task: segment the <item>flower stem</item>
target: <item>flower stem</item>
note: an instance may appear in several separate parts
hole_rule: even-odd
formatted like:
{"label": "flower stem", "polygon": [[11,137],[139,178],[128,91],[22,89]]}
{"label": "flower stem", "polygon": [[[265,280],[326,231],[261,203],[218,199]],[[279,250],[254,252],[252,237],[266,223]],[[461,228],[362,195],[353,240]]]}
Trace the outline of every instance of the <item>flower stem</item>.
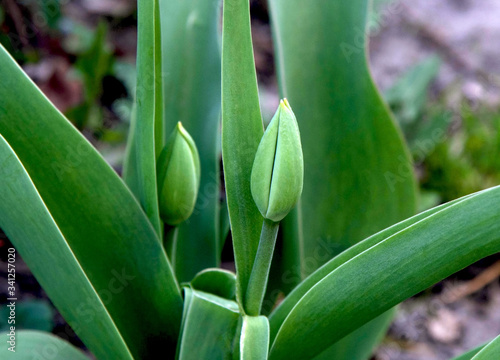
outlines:
{"label": "flower stem", "polygon": [[178,226],[173,226],[166,224],[165,225],[164,237],[163,241],[164,247],[170,261],[173,267],[175,268],[175,255],[177,244],[177,242]]}
{"label": "flower stem", "polygon": [[258,316],[260,313],[263,300],[266,291],[269,274],[277,236],[279,227],[279,222],[274,222],[265,218],[263,224],[258,249],[250,277],[245,299],[245,310],[248,315],[254,316]]}

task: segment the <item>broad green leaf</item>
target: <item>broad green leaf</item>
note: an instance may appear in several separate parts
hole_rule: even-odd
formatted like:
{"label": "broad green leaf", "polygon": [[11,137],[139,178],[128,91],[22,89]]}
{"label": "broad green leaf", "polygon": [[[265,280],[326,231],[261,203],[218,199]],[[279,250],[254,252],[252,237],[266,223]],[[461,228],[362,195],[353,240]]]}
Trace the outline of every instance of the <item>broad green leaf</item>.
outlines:
{"label": "broad green leaf", "polygon": [[463,354],[452,359],[453,360],[470,360],[479,352],[485,347],[485,344],[482,345],[467,352]]}
{"label": "broad green leaf", "polygon": [[[415,213],[415,182],[408,152],[403,142],[402,137],[374,85],[369,72],[366,57],[366,22],[368,10],[368,0],[335,1],[313,0],[270,0],[270,6],[280,89],[283,97],[287,97],[296,115],[301,133],[305,171],[303,194],[297,214],[302,224],[292,224],[293,218],[284,219],[283,228],[283,255],[281,268],[284,274],[295,273],[297,280],[304,278],[336,255],[366,237]],[[330,357],[343,360],[333,349]],[[294,284],[283,284],[282,289],[286,291]],[[352,347],[361,342],[352,337]],[[347,360],[367,359],[348,357]],[[379,338],[376,330],[371,336]]]}
{"label": "broad green leaf", "polygon": [[[367,0],[340,1],[311,0],[306,2],[298,0],[270,0],[271,11],[278,63],[278,74],[283,96],[287,97],[295,112],[301,133],[305,167],[304,189],[301,204],[303,224],[307,225],[307,241],[302,241],[303,255],[301,267],[306,276],[335,255],[366,237],[411,215],[415,210],[415,185],[408,153],[403,143],[401,135],[376,89],[370,76],[366,62],[364,36],[358,35],[365,27],[367,12]],[[317,255],[318,249],[325,248],[326,254]]]}
{"label": "broad green leaf", "polygon": [[169,135],[179,120],[194,139],[200,153],[201,171],[201,181],[197,203],[193,214],[179,229],[175,257],[175,271],[179,281],[190,281],[196,273],[206,268],[219,266],[221,249],[218,242],[219,232],[219,204],[220,152],[217,145],[220,140],[221,67],[220,50],[220,0],[173,0],[160,2],[161,25],[162,29],[163,73],[163,93],[165,134]]}
{"label": "broad green leaf", "polygon": [[273,341],[277,332],[285,319],[291,311],[304,295],[314,286],[326,276],[349,260],[360,254],[366,250],[404,229],[428,217],[433,214],[461,201],[477,194],[469,195],[426,211],[414,216],[377,233],[353,246],[335,257],[308,277],[295,288],[293,290],[270,315],[271,335],[271,341]]}
{"label": "broad green leaf", "polygon": [[263,220],[255,204],[251,194],[250,183],[251,172],[256,151],[263,133],[263,127],[259,102],[250,27],[249,0],[244,0],[224,0],[223,19],[222,69],[222,151],[226,192],[238,281],[237,297],[240,301],[244,299],[259,241]]}
{"label": "broad green leaf", "polygon": [[233,339],[236,333],[240,315],[237,303],[202,291],[194,290],[188,287],[184,287],[185,301],[181,332],[178,345],[176,358],[180,360],[193,359],[208,360],[213,359],[228,360],[232,359],[232,355]]}
{"label": "broad green leaf", "polygon": [[[382,341],[386,333],[397,310],[397,307],[391,309],[387,312],[380,315],[363,326],[352,332],[351,336],[345,337],[331,346],[322,353],[314,358],[314,360],[332,360],[332,354],[335,354],[335,359],[370,359],[374,348]],[[377,333],[377,337],[373,335]]]}
{"label": "broad green leaf", "polygon": [[500,336],[499,336],[493,340],[489,343],[484,346],[473,358],[472,356],[472,360],[485,360],[498,359],[500,356]]}
{"label": "broad green leaf", "polygon": [[[64,240],[58,249],[68,248],[94,288],[97,292],[133,355],[146,358],[152,354],[171,350],[165,343],[175,343],[180,325],[182,300],[172,269],[156,233],[136,200],[119,177],[82,135],[62,116],[23,72],[4,49],[0,47],[0,70],[2,77],[0,84],[0,133],[10,145],[25,168]],[[34,254],[30,261],[25,259],[48,293],[55,292],[51,299],[56,304],[71,292],[79,293],[81,287],[75,283],[69,268],[62,266],[51,268],[51,261],[43,254],[50,254],[57,236],[41,236],[29,225],[42,226],[32,219],[39,214],[28,200],[14,203],[22,209],[9,215],[15,217],[15,222],[0,218],[0,224],[16,247],[26,247]],[[84,311],[89,305],[74,306],[90,297],[74,295],[80,300],[57,308],[65,316],[75,311]],[[84,335],[81,340],[89,344],[90,335]],[[61,254],[63,263],[72,263]],[[24,229],[32,229],[31,233],[20,233]],[[69,278],[58,276],[67,273]],[[91,320],[97,322],[97,316]]]}
{"label": "broad green leaf", "polygon": [[267,360],[268,356],[269,342],[269,324],[268,319],[264,316],[243,316],[243,323],[240,338],[240,345],[239,349],[240,353],[240,360]]}
{"label": "broad green leaf", "polygon": [[290,358],[291,354],[299,358],[311,357],[317,354],[359,327],[402,301],[474,262],[500,250],[500,209],[498,205],[500,198],[500,187],[495,187],[466,198],[440,210],[389,237],[361,253],[337,268],[311,288],[294,307],[283,323],[277,334],[271,349],[271,360]]}
{"label": "broad green leaf", "polygon": [[[121,334],[103,302],[102,297],[91,283],[57,226],[26,171],[12,149],[0,134],[0,176],[2,183],[0,190],[0,225],[17,249],[55,305],[91,350],[102,359],[113,359],[116,355],[128,360],[133,358]],[[38,243],[45,243],[45,246],[33,246]],[[112,295],[109,289],[103,288],[108,292]],[[28,205],[30,210],[26,211]]]}
{"label": "broad green leaf", "polygon": [[214,268],[212,269],[206,269],[197,274],[190,283],[190,284],[194,289],[203,291],[226,299],[235,300],[236,288],[236,275],[232,272],[222,269]]}
{"label": "broad green leaf", "polygon": [[[68,342],[51,334],[37,331],[25,331],[16,331],[16,339],[15,352],[8,352],[7,346],[11,344],[4,342],[2,351],[8,359],[17,360],[52,359],[53,360],[89,360],[89,358],[80,350],[76,348]],[[2,339],[8,339],[8,332],[6,333],[1,333],[0,335]]]}
{"label": "broad green leaf", "polygon": [[135,100],[135,110],[128,141],[128,149],[126,161],[124,168],[124,179],[135,194],[158,235],[162,237],[162,226],[159,215],[158,199],[156,177],[156,157],[158,153],[158,144],[164,135],[155,133],[155,129],[163,127],[157,124],[161,119],[162,114],[158,114],[160,108],[157,102],[162,85],[157,62],[159,56],[157,52],[162,40],[158,38],[159,33],[157,23],[159,19],[157,12],[159,11],[158,0],[138,0],[137,69],[137,78]]}

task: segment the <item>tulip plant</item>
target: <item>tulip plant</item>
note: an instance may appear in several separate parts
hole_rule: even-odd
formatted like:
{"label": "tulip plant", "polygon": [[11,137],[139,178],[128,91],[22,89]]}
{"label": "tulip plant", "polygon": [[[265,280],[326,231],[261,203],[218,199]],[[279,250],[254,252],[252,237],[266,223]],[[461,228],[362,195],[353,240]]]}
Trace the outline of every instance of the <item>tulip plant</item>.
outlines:
{"label": "tulip plant", "polygon": [[[2,47],[0,53],[0,225],[71,328],[57,336],[14,329],[2,339],[15,341],[15,352],[2,347],[1,359],[87,359],[87,355],[65,341],[75,332],[98,360],[193,359],[229,359],[262,360],[306,359],[367,360],[385,333],[397,304],[479,259],[500,251],[500,186],[476,193],[415,215],[415,185],[409,153],[368,72],[363,31],[368,11],[367,0],[269,0],[281,101],[265,133],[261,115],[252,46],[248,0],[224,0],[221,43],[219,0],[139,0],[136,99],[122,179],[105,161],[96,150],[47,99]],[[500,358],[500,338],[462,355],[460,359],[488,360]],[[221,269],[221,253],[230,227],[236,272]],[[222,156],[224,183],[221,187],[219,163]]]}

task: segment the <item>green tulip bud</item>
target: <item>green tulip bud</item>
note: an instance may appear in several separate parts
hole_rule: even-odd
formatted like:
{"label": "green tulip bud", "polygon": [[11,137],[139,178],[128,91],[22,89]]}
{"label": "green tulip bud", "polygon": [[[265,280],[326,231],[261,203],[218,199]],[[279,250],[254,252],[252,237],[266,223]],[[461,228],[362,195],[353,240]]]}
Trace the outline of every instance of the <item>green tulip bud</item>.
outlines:
{"label": "green tulip bud", "polygon": [[302,192],[303,184],[303,157],[299,130],[295,116],[287,100],[283,99],[280,103],[277,111],[267,128],[258,147],[253,165],[251,177],[251,192],[259,210],[265,218],[277,222],[282,220],[296,204]]}
{"label": "green tulip bud", "polygon": [[166,224],[174,226],[179,224],[187,219],[192,214],[195,205],[200,184],[200,164],[199,155],[195,144],[193,140],[186,130],[182,126],[179,121],[176,127],[170,136],[157,162],[157,175],[160,215],[162,219]]}

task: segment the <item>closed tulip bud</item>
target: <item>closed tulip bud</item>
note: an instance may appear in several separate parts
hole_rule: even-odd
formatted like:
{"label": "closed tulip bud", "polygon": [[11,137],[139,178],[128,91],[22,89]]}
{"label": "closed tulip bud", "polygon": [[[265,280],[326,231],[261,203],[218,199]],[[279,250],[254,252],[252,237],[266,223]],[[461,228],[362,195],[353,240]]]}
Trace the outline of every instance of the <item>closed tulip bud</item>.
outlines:
{"label": "closed tulip bud", "polygon": [[285,99],[280,102],[279,108],[265,131],[258,148],[253,165],[251,177],[251,192],[259,210],[265,218],[277,222],[282,220],[296,204],[302,192],[303,182],[303,157],[299,131],[297,121],[288,101]]}
{"label": "closed tulip bud", "polygon": [[195,143],[191,137],[179,122],[167,142],[157,162],[157,175],[160,215],[162,219],[166,224],[174,226],[179,224],[187,219],[192,214],[195,205],[200,184],[200,164],[199,155]]}

